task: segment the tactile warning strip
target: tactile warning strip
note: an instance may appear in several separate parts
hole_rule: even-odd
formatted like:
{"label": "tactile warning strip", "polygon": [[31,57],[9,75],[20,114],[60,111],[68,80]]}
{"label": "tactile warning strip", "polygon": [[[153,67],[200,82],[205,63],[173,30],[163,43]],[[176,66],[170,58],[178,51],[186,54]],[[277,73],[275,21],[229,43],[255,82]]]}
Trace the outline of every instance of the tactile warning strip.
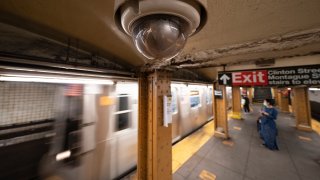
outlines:
{"label": "tactile warning strip", "polygon": [[214,132],[214,128],[213,121],[211,121],[202,128],[173,146],[172,151],[172,173],[174,173],[193,155],[213,136]]}

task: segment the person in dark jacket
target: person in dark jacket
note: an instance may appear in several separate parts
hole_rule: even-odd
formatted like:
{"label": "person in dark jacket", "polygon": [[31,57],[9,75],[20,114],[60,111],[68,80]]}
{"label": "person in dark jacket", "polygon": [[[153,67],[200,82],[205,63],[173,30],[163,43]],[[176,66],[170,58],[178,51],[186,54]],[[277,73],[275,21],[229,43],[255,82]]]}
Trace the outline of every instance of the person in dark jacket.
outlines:
{"label": "person in dark jacket", "polygon": [[247,96],[243,96],[244,102],[243,107],[245,112],[249,113],[250,111],[250,102],[248,97]]}
{"label": "person in dark jacket", "polygon": [[260,121],[261,119],[260,135],[261,135],[264,142],[264,144],[262,144],[271,150],[279,150],[276,139],[277,133],[277,129],[275,121],[277,117],[278,113],[278,111],[273,107],[274,105],[274,101],[271,99],[266,99],[264,100],[264,104],[265,108],[261,111],[261,116]]}

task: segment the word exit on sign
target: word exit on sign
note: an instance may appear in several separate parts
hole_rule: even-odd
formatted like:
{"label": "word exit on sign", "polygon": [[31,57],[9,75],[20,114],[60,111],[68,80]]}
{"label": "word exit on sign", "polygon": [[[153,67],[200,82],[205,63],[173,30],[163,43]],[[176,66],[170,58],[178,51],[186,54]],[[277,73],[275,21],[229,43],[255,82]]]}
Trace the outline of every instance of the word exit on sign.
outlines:
{"label": "word exit on sign", "polygon": [[293,86],[304,85],[309,86],[316,85],[320,85],[320,68],[319,64],[314,66],[290,67],[283,68],[267,69],[260,70],[240,71],[236,71],[232,72],[228,71],[218,73],[218,80],[220,85],[239,86]]}

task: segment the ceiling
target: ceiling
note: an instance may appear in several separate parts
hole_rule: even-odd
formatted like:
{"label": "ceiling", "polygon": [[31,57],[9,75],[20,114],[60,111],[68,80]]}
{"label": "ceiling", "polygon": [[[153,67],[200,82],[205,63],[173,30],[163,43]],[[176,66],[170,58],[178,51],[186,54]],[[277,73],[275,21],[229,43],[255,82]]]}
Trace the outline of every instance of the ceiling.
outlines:
{"label": "ceiling", "polygon": [[[133,46],[131,39],[118,30],[113,19],[114,0],[92,0],[88,1],[70,0],[30,0],[26,1],[12,0],[0,1],[0,20],[5,23],[16,26],[57,41],[96,54],[115,63],[124,64],[131,67],[140,68],[149,63],[149,67],[159,68],[168,66],[178,68],[196,69],[208,78],[214,79],[219,66],[228,66],[252,64],[257,60],[264,60],[275,59],[279,61],[293,57],[300,57],[320,54],[320,0],[270,0],[266,1],[258,0],[207,0],[208,20],[204,28],[197,34],[190,38],[182,53],[174,59],[168,62],[159,62],[151,64],[138,53]],[[314,63],[320,64],[320,59],[315,59]]]}

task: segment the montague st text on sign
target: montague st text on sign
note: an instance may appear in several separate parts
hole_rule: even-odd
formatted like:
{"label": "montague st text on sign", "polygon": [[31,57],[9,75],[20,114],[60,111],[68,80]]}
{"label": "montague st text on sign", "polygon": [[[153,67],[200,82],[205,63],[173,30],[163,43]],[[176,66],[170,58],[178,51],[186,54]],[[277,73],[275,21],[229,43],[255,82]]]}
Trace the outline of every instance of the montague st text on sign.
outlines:
{"label": "montague st text on sign", "polygon": [[301,67],[291,67],[270,69],[241,71],[236,71],[232,72],[230,71],[218,72],[218,80],[220,85],[241,86],[293,86],[304,85],[309,86],[316,85],[320,85],[320,66],[305,66]]}

